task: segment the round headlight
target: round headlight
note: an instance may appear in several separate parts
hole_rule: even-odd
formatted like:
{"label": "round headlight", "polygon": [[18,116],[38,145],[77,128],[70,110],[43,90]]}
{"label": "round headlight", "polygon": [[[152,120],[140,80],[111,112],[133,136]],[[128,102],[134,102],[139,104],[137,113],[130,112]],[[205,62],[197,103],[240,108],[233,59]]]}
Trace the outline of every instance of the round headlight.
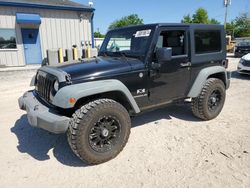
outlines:
{"label": "round headlight", "polygon": [[56,80],[54,83],[54,90],[57,92],[59,89],[59,82]]}

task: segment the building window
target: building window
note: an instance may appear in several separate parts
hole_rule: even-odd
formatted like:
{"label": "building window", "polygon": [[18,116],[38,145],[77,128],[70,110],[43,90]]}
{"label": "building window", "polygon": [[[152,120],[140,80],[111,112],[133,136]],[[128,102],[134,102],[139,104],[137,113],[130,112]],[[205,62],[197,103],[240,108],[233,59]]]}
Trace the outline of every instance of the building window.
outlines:
{"label": "building window", "polygon": [[0,49],[15,49],[17,48],[16,43],[16,38],[15,29],[0,29]]}
{"label": "building window", "polygon": [[216,30],[205,31],[201,30],[197,30],[196,32],[195,30],[195,50],[196,54],[200,54],[207,53],[217,52],[221,51],[222,46],[221,45],[221,34],[219,30],[218,31]]}

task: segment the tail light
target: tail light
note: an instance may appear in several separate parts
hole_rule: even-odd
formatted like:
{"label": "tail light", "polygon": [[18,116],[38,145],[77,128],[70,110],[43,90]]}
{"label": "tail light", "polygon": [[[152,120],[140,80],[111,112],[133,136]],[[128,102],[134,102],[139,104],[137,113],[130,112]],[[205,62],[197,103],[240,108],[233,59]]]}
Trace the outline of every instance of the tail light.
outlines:
{"label": "tail light", "polygon": [[222,66],[226,68],[227,70],[228,66],[228,61],[229,63],[228,59],[226,59],[222,61]]}

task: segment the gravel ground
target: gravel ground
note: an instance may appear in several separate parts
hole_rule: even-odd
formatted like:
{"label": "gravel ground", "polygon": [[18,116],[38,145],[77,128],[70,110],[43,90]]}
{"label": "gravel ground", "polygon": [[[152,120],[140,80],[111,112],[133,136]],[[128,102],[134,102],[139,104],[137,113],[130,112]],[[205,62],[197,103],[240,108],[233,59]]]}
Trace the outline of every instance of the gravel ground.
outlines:
{"label": "gravel ground", "polygon": [[240,76],[235,72],[239,59],[230,58],[230,70],[233,71],[230,90],[228,90],[226,102],[223,110],[219,117],[212,121],[204,122],[193,117],[188,104],[173,106],[147,113],[133,119],[133,126],[129,141],[124,150],[112,161],[96,166],[86,166],[72,153],[67,143],[65,135],[54,135],[42,130],[33,128],[29,125],[24,111],[19,110],[17,100],[27,89],[34,71],[0,73],[0,96],[1,100],[0,125],[0,188],[9,187],[88,187],[211,187],[250,187],[250,76]]}

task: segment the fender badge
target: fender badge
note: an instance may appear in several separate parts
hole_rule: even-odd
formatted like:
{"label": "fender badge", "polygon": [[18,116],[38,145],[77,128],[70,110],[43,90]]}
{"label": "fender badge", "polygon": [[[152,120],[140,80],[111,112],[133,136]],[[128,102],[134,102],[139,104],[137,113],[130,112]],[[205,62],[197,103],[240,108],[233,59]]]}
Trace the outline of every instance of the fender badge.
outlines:
{"label": "fender badge", "polygon": [[137,94],[143,94],[147,91],[144,89],[138,89],[137,92]]}

